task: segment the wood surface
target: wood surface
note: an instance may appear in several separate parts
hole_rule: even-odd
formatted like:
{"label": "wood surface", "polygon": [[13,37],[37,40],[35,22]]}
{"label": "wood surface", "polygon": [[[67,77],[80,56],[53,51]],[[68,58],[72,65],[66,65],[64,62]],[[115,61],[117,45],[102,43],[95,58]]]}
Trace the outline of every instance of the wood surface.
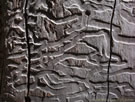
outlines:
{"label": "wood surface", "polygon": [[135,0],[0,0],[0,102],[135,102]]}

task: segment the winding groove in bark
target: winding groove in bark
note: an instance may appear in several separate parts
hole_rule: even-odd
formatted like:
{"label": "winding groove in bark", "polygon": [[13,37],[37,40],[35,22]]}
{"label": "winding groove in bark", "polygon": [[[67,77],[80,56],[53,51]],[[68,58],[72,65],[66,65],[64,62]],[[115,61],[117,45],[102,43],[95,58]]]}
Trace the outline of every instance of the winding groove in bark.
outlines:
{"label": "winding groove in bark", "polygon": [[26,102],[30,102],[29,92],[30,90],[30,75],[31,61],[30,48],[30,44],[28,30],[28,17],[27,10],[28,0],[26,0],[25,3],[25,9],[24,7],[25,11],[24,9],[25,13],[24,11],[25,15],[24,13],[25,21],[25,27],[26,37],[27,43],[28,57],[28,64],[27,77],[27,94],[25,98],[25,100]]}
{"label": "winding groove in bark", "polygon": [[116,0],[114,2],[114,4],[112,14],[110,26],[110,53],[108,65],[107,74],[107,93],[106,102],[110,101],[109,100],[110,84],[109,86],[110,82],[109,84],[110,71],[111,64],[112,54],[113,41],[112,36],[112,31],[113,21],[115,10],[116,4]]}

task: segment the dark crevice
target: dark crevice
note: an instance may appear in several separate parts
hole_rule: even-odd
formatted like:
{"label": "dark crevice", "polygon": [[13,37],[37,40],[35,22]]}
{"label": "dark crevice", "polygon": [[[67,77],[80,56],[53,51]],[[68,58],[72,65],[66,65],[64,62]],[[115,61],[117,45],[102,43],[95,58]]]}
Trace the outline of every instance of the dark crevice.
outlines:
{"label": "dark crevice", "polygon": [[129,38],[135,39],[135,36],[125,35],[118,34],[120,35],[117,35],[125,39],[126,38],[127,39],[131,39]]}
{"label": "dark crevice", "polygon": [[112,50],[113,44],[112,33],[113,21],[115,10],[116,4],[116,0],[114,2],[114,4],[112,14],[110,25],[110,53],[108,65],[107,74],[107,93],[106,102],[110,101],[109,100],[110,84],[109,86],[110,82],[109,80],[110,74],[111,60],[112,58]]}
{"label": "dark crevice", "polygon": [[4,29],[8,26],[6,26],[7,22],[6,23],[7,17],[7,12],[4,11],[7,11],[7,7],[6,2],[5,0],[0,0],[0,15],[1,13],[0,20],[0,102],[2,101],[3,93],[4,90],[5,92],[5,87],[4,87],[6,83],[6,76],[5,78],[6,75],[4,74],[8,74],[6,72],[6,65],[7,53],[7,49],[5,45],[6,33],[7,35],[6,29]]}
{"label": "dark crevice", "polygon": [[[102,23],[109,25],[110,23],[106,21],[101,20],[96,18],[92,19],[97,22]],[[112,23],[112,27],[113,26],[116,28],[121,30],[121,27],[119,25]]]}
{"label": "dark crevice", "polygon": [[25,97],[25,102],[31,102],[31,100],[29,96]]}
{"label": "dark crevice", "polygon": [[25,25],[26,41],[27,43],[27,49],[28,59],[28,63],[27,76],[27,94],[25,98],[25,102],[31,102],[31,100],[29,96],[30,86],[30,74],[31,62],[30,49],[30,44],[28,30],[28,17],[27,10],[28,0],[25,0],[25,6],[24,11]]}
{"label": "dark crevice", "polygon": [[[3,69],[3,65],[2,67],[1,71],[0,75],[1,73],[0,79],[1,77],[0,82],[0,96],[2,93],[3,81],[3,74],[4,70]],[[3,63],[3,62],[2,61],[2,63]]]}

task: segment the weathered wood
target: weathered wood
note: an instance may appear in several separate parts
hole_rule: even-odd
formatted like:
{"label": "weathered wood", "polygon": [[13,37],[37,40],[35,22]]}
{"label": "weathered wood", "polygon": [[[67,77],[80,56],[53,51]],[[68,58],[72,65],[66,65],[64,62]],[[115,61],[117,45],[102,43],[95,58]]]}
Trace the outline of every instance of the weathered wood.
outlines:
{"label": "weathered wood", "polygon": [[0,97],[2,102],[77,102],[106,102],[108,97],[111,102],[134,102],[135,98],[135,80],[134,82],[135,74],[135,24],[135,0],[23,0],[1,0],[2,15],[0,17],[0,25],[2,26],[0,29],[0,68],[1,66],[0,72],[1,90]]}

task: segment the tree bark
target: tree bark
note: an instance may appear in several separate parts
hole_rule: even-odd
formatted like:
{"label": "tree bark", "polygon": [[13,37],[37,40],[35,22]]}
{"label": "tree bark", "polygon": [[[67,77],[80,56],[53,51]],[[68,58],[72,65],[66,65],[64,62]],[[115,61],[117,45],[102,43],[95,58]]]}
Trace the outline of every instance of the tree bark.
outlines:
{"label": "tree bark", "polygon": [[135,80],[134,82],[135,74],[135,34],[135,0],[23,0],[0,0],[0,10],[1,14],[0,19],[0,87],[0,102],[98,102],[96,101],[105,102],[135,102]]}

